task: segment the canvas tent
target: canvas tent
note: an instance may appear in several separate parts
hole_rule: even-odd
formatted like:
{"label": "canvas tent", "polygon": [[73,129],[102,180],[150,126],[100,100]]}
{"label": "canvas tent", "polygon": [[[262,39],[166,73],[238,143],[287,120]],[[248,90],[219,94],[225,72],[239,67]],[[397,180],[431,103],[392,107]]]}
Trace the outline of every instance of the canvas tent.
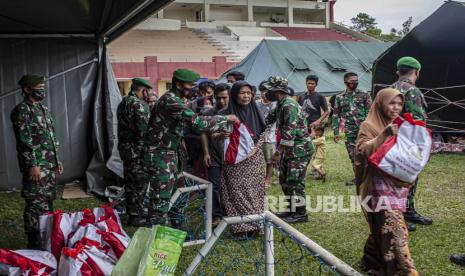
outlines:
{"label": "canvas tent", "polygon": [[417,26],[401,40],[396,43],[378,58],[375,63],[373,78],[374,91],[376,91],[387,85],[391,84],[397,80],[396,71],[396,61],[403,56],[414,56],[421,62],[422,67],[417,85],[422,91],[428,104],[427,112],[429,117],[428,124],[439,132],[454,132],[465,133],[465,34],[463,30],[465,25],[465,4],[451,1],[445,3],[430,16]]}
{"label": "canvas tent", "polygon": [[313,41],[263,40],[243,61],[223,75],[219,81],[225,81],[226,74],[231,71],[239,71],[245,73],[247,81],[254,85],[258,85],[262,81],[273,75],[279,75],[287,78],[290,86],[297,92],[306,91],[305,79],[308,74],[316,74],[320,79],[317,90],[325,96],[331,96],[345,89],[342,76],[347,72],[353,71],[359,74],[359,88],[366,91],[371,90],[371,72],[373,61],[393,43],[379,42],[365,42]]}
{"label": "canvas tent", "polygon": [[10,120],[10,113],[14,106],[22,100],[22,95],[17,83],[22,75],[28,73],[42,74],[46,76],[47,96],[44,102],[50,109],[55,120],[56,131],[61,145],[59,152],[65,168],[65,174],[58,179],[62,182],[86,176],[91,191],[102,193],[107,181],[116,179],[116,175],[122,176],[122,165],[116,149],[115,124],[115,109],[121,98],[105,49],[108,43],[171,1],[165,0],[102,0],[98,1],[86,0],[41,0],[6,0],[0,2],[0,103],[1,107],[0,168],[0,190],[9,190],[21,187],[21,179],[16,156],[15,141]]}

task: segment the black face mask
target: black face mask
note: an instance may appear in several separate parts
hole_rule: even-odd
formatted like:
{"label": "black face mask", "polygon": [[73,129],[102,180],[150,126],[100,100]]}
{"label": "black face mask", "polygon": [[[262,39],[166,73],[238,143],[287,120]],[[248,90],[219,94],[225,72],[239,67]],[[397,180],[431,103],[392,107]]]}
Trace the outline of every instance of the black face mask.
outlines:
{"label": "black face mask", "polygon": [[32,91],[30,95],[36,100],[38,101],[42,101],[45,97],[45,89],[41,88],[42,89],[32,89]]}
{"label": "black face mask", "polygon": [[273,102],[278,101],[277,93],[279,92],[275,91],[268,91],[265,96],[269,101]]}
{"label": "black face mask", "polygon": [[357,89],[358,85],[358,82],[353,82],[351,83],[347,83],[347,86],[352,90],[353,90]]}

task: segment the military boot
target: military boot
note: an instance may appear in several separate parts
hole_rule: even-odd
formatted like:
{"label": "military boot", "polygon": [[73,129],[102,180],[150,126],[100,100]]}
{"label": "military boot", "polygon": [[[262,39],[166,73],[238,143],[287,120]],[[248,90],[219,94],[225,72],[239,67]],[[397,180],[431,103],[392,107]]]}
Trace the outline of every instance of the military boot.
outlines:
{"label": "military boot", "polygon": [[[278,212],[274,213],[276,216],[283,219],[292,215],[292,212],[288,211],[283,211],[285,212]],[[291,201],[287,198],[284,200],[289,204],[287,204],[289,209],[291,209],[290,202]]]}
{"label": "military boot", "polygon": [[430,225],[434,222],[433,221],[431,218],[423,216],[416,212],[415,208],[412,206],[411,208],[410,206],[404,214],[404,219],[409,222],[424,225]]}
{"label": "military boot", "polygon": [[147,225],[147,220],[143,216],[137,215],[130,215],[128,221],[128,225],[135,227],[143,227]]}
{"label": "military boot", "polygon": [[295,211],[292,215],[285,218],[284,219],[287,223],[291,224],[295,223],[308,222],[308,217],[305,206],[300,206],[295,208]]}
{"label": "military boot", "polygon": [[465,254],[454,254],[450,256],[450,261],[456,264],[461,266],[465,266]]}
{"label": "military boot", "polygon": [[28,240],[27,248],[30,249],[37,250],[41,250],[41,242],[40,233],[38,232],[26,232]]}

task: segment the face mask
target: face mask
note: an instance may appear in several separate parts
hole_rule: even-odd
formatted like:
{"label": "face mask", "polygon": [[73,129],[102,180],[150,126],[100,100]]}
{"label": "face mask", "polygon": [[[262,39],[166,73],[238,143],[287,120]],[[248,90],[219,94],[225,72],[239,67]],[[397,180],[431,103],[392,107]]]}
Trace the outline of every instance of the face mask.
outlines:
{"label": "face mask", "polygon": [[32,89],[31,95],[35,100],[42,101],[45,97],[45,89],[41,88],[42,89]]}
{"label": "face mask", "polygon": [[358,82],[352,82],[354,83],[349,83],[347,84],[348,86],[351,90],[355,90],[358,86]]}
{"label": "face mask", "polygon": [[275,91],[268,91],[266,95],[266,97],[269,101],[273,102],[278,101],[277,92]]}

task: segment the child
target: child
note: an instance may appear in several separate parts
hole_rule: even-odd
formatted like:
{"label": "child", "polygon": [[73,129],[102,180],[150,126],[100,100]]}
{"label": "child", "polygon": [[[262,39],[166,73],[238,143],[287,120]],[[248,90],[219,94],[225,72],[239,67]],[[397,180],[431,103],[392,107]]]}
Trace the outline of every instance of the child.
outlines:
{"label": "child", "polygon": [[316,172],[317,175],[315,179],[322,180],[324,183],[326,179],[326,174],[324,169],[325,147],[326,143],[324,133],[324,126],[320,124],[313,127],[311,132],[311,136],[313,140],[313,143],[315,147],[315,153],[311,162],[312,167]]}

